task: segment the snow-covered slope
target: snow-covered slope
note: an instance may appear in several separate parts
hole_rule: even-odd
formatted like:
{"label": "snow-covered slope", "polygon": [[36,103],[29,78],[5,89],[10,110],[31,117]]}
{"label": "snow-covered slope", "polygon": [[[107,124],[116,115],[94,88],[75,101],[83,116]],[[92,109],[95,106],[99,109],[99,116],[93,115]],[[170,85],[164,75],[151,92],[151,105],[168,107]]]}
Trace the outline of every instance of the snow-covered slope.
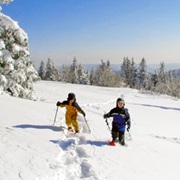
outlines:
{"label": "snow-covered slope", "polygon": [[[5,180],[30,180],[34,179],[57,180],[75,180],[84,179],[91,180],[95,179],[104,180],[130,180],[134,179],[143,180],[167,180],[171,179],[176,180],[180,179],[179,167],[180,161],[180,133],[179,129],[180,123],[180,101],[167,96],[161,96],[142,94],[135,90],[124,88],[106,88],[89,86],[66,84],[55,82],[46,82],[42,81],[34,84],[35,94],[37,97],[37,101],[33,101],[16,98],[5,95],[0,95],[1,122],[0,127],[0,179]],[[126,133],[126,148],[119,145],[114,147],[108,146],[107,143],[111,138],[110,132],[103,118],[103,114],[115,106],[115,101],[119,96],[124,96],[132,121],[132,126],[130,134]],[[89,132],[83,117],[80,113],[79,119],[81,130],[81,134],[74,136],[67,136],[64,129],[65,125],[64,115],[65,109],[59,107],[55,126],[52,126],[56,111],[56,102],[66,100],[68,92],[74,92],[77,97],[77,101],[82,108],[86,113],[86,118],[91,129],[91,135]],[[111,124],[111,118],[108,123]]]}

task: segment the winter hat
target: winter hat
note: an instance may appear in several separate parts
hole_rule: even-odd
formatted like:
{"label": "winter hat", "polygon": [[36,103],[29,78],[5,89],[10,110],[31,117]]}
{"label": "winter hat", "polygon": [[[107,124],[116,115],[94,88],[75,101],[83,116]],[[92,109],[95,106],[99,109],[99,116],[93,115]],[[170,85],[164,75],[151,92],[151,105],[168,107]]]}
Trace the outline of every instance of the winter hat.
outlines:
{"label": "winter hat", "polygon": [[117,107],[118,106],[118,102],[120,102],[124,104],[125,106],[125,102],[123,98],[118,98],[116,102]]}
{"label": "winter hat", "polygon": [[68,96],[68,101],[71,100],[76,100],[75,94],[73,93],[69,93]]}

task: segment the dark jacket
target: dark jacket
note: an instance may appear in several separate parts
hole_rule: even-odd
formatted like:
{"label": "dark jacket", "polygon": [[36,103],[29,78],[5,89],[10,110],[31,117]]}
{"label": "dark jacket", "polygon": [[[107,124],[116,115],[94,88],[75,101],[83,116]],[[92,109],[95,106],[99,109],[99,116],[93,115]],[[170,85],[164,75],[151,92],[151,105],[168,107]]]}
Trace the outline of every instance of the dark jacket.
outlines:
{"label": "dark jacket", "polygon": [[81,113],[85,116],[85,113],[81,108],[75,100],[72,104],[70,104],[70,100],[65,100],[67,101],[62,101],[64,102],[60,103],[60,107],[66,107],[67,110],[66,113],[75,114],[76,114],[77,117],[77,113],[76,110]]}
{"label": "dark jacket", "polygon": [[118,131],[125,131],[126,127],[126,125],[127,123],[130,127],[131,122],[130,121],[130,116],[128,112],[128,109],[123,107],[124,108],[119,108],[118,106],[110,110],[110,112],[106,114],[107,119],[109,117],[113,117],[113,120],[112,125],[115,126]]}

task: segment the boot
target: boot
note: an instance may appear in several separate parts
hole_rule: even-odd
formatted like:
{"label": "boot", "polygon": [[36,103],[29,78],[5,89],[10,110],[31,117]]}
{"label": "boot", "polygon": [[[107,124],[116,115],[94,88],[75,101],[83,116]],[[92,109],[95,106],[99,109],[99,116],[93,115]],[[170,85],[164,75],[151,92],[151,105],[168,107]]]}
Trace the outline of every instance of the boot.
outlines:
{"label": "boot", "polygon": [[124,135],[121,135],[121,138],[119,139],[119,143],[124,146],[125,144],[125,140]]}

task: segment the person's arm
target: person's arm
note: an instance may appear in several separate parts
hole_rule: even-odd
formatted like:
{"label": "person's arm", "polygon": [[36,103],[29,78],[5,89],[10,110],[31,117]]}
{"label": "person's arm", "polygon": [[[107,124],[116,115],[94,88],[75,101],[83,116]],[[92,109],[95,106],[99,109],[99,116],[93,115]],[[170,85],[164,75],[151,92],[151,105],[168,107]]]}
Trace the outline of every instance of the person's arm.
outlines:
{"label": "person's arm", "polygon": [[73,105],[77,110],[79,113],[80,113],[84,116],[86,116],[85,112],[84,112],[77,102],[74,102]]}
{"label": "person's arm", "polygon": [[131,122],[130,115],[128,111],[128,109],[125,109],[126,122],[127,126],[127,131],[129,131],[131,127]]}
{"label": "person's arm", "polygon": [[63,101],[63,102],[58,101],[56,105],[61,107],[65,107],[68,103],[67,101]]}
{"label": "person's arm", "polygon": [[113,112],[114,114],[115,108],[114,108],[112,109],[108,112],[108,113],[103,115],[104,118],[107,118],[112,117]]}

